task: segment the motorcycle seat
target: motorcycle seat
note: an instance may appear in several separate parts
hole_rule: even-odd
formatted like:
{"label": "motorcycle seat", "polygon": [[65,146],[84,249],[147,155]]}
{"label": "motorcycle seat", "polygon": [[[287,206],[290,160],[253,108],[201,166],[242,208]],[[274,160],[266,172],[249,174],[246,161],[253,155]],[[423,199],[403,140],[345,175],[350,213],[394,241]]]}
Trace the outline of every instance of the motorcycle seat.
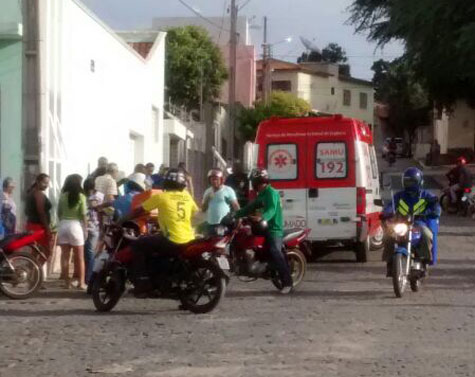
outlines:
{"label": "motorcycle seat", "polygon": [[296,228],[292,229],[288,229],[284,230],[283,241],[284,243],[289,241],[300,236],[304,233],[304,229]]}
{"label": "motorcycle seat", "polygon": [[1,240],[0,241],[0,248],[2,248],[6,246],[10,243],[14,241],[22,238],[27,236],[31,234],[30,232],[21,232],[23,233],[18,233],[5,236],[5,238]]}

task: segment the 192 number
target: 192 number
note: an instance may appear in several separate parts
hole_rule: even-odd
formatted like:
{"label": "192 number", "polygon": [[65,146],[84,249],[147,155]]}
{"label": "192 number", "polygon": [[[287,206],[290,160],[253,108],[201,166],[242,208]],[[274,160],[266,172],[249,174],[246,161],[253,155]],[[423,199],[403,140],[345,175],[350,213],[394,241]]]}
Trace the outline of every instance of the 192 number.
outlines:
{"label": "192 number", "polygon": [[339,175],[344,174],[344,164],[345,163],[341,162],[327,161],[329,162],[321,162],[318,164],[322,167],[321,168],[320,170],[323,175],[329,175],[334,174]]}

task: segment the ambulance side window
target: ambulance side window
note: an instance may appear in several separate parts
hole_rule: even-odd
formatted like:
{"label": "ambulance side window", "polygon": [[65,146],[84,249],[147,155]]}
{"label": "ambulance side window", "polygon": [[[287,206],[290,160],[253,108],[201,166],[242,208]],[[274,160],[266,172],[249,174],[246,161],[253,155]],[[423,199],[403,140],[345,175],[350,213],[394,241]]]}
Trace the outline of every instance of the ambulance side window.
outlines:
{"label": "ambulance side window", "polygon": [[378,179],[378,169],[374,146],[372,146],[368,149],[370,149],[370,155],[371,167],[373,179]]}
{"label": "ambulance side window", "polygon": [[347,148],[345,142],[321,142],[316,145],[315,175],[317,179],[339,179],[347,177]]}
{"label": "ambulance side window", "polygon": [[271,180],[296,180],[298,176],[298,149],[296,144],[268,144],[267,149],[266,160],[268,173]]}

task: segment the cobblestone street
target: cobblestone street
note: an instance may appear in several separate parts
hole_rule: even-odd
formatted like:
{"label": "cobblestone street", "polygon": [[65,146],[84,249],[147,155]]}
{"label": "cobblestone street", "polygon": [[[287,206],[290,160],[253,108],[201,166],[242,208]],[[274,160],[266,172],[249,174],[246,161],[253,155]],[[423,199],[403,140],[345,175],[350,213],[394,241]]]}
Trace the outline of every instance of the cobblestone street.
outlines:
{"label": "cobblestone street", "polygon": [[402,299],[394,298],[391,281],[384,278],[385,266],[380,262],[356,264],[352,253],[339,253],[332,256],[332,260],[309,265],[309,271],[301,287],[291,296],[282,296],[266,281],[244,284],[233,279],[225,299],[217,310],[208,315],[195,315],[179,311],[175,302],[136,299],[126,296],[110,314],[99,314],[94,311],[92,300],[83,293],[55,288],[56,282],[49,283],[49,288],[30,300],[13,301],[2,298],[0,302],[0,325],[3,333],[0,348],[0,376],[86,376],[92,374],[118,376],[341,376],[475,376],[475,257],[473,220],[448,216],[442,220],[440,241],[440,264],[434,269],[420,293],[407,292]]}

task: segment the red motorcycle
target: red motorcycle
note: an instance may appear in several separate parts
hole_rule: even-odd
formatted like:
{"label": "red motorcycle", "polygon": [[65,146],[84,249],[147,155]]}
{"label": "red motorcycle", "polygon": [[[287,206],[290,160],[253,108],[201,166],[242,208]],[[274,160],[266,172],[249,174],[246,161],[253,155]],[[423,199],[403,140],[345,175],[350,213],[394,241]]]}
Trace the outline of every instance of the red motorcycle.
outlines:
{"label": "red motorcycle", "polygon": [[[229,253],[229,257],[231,268],[231,272],[235,275],[242,281],[249,282],[254,281],[260,278],[271,280],[277,289],[282,289],[282,283],[278,275],[277,271],[273,268],[268,250],[265,244],[265,238],[262,234],[261,224],[254,222],[247,218],[245,218],[240,221],[226,225],[232,229],[223,243],[230,243]],[[290,269],[293,281],[293,288],[297,287],[302,281],[305,275],[307,266],[307,261],[305,255],[299,248],[306,247],[304,241],[311,230],[307,229],[290,229],[284,231],[283,244],[283,251],[286,256]]]}
{"label": "red motorcycle", "polygon": [[41,286],[43,281],[43,274],[38,259],[47,260],[47,258],[36,242],[43,237],[44,233],[42,230],[33,233],[29,232],[15,234],[6,236],[0,243],[0,291],[6,296],[13,299],[24,299],[29,297],[35,293]]}
{"label": "red motorcycle", "polygon": [[[148,271],[153,288],[149,292],[148,297],[152,298],[173,299],[181,302],[181,308],[196,313],[206,313],[211,311],[220,303],[225,293],[227,277],[223,269],[230,269],[227,259],[222,256],[226,245],[223,241],[223,235],[204,239],[198,239],[183,245],[178,257],[168,258],[159,255],[153,256],[147,261]],[[113,224],[106,226],[104,240],[106,251],[97,258],[94,268],[95,275],[92,285],[92,296],[95,307],[99,311],[110,311],[118,302],[125,290],[127,282],[134,283],[134,276],[132,266],[133,254],[129,244],[140,236],[139,226],[132,222],[128,222],[121,227]]]}

